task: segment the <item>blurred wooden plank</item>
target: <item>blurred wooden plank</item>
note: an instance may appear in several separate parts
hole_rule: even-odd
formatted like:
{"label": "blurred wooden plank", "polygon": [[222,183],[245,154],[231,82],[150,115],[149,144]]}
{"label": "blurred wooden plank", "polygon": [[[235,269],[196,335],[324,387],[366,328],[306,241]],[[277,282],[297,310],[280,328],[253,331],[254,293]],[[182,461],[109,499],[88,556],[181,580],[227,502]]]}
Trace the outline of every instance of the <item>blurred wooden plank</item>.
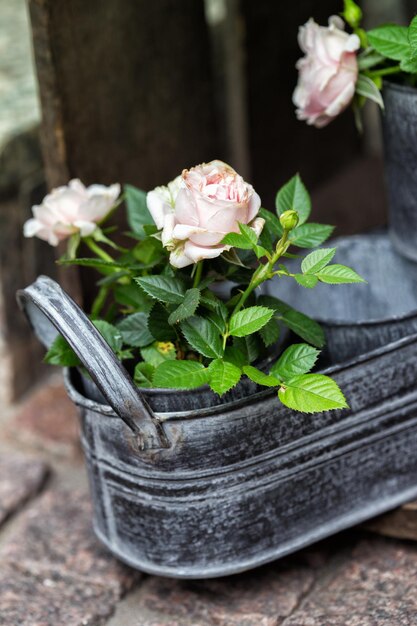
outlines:
{"label": "blurred wooden plank", "polygon": [[106,0],[30,0],[29,4],[43,115],[43,142],[47,179],[51,186],[65,183],[70,176],[78,176],[86,183],[99,182],[109,184],[116,181],[136,184],[146,189],[170,180],[185,167],[215,158],[218,144],[209,49],[209,41],[203,3],[192,0],[159,0],[155,3],[144,0],[126,0],[122,3]]}

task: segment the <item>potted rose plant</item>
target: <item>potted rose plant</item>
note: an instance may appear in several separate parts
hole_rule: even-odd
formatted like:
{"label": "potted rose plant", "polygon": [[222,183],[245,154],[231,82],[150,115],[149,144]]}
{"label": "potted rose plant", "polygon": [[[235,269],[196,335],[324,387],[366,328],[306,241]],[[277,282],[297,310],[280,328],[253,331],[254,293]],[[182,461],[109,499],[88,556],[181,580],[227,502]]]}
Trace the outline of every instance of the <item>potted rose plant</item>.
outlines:
{"label": "potted rose plant", "polygon": [[[417,186],[414,174],[417,162],[416,144],[413,130],[417,124],[417,16],[412,19],[408,27],[394,24],[385,24],[367,31],[361,27],[362,11],[353,0],[344,0],[344,10],[340,16],[332,16],[327,27],[319,26],[312,19],[299,29],[299,44],[305,56],[298,61],[299,78],[293,97],[298,119],[320,128],[326,126],[351,104],[354,112],[357,125],[361,129],[360,111],[367,99],[373,100],[381,107],[387,182],[390,214],[390,236],[398,252],[413,260],[417,260],[417,207],[415,201]],[[346,23],[350,27],[351,33],[344,32]]]}
{"label": "potted rose plant", "polygon": [[[334,369],[335,380],[325,372],[312,372],[325,340],[319,324],[262,289],[272,277],[283,284],[295,280],[300,289],[310,290],[320,283],[331,285],[365,282],[353,269],[333,262],[334,248],[318,248],[300,259],[291,250],[319,247],[330,235],[333,227],[310,222],[311,200],[298,174],[277,192],[275,214],[263,209],[257,192],[228,165],[215,161],[184,170],[175,180],[148,193],[127,185],[121,197],[119,185],[84,187],[78,179],[49,193],[25,226],[25,235],[40,237],[54,246],[66,239],[68,248],[60,264],[94,268],[99,274],[97,294],[88,318],[54,281],[43,277],[17,295],[20,303],[47,349],[46,362],[66,367],[67,390],[82,410],[82,435],[95,511],[94,524],[97,535],[120,558],[145,571],[188,577],[213,576],[241,570],[274,558],[350,523],[353,517],[347,496],[339,491],[340,506],[313,500],[308,490],[324,484],[339,458],[339,444],[349,430],[357,431],[357,417],[350,413],[337,380],[344,386],[358,374],[356,363]],[[106,219],[125,201],[131,246],[119,243]],[[380,392],[374,385],[366,394],[355,392],[356,411],[372,404],[377,429]],[[307,522],[295,500],[301,497],[306,506],[316,501],[322,522],[312,514]],[[297,271],[288,270],[286,258],[299,264]],[[374,366],[385,356],[378,353],[368,361]],[[318,478],[309,477],[314,468],[325,467]],[[285,330],[299,336],[291,344]],[[306,439],[309,450],[297,446]],[[385,498],[378,510],[392,503]]]}

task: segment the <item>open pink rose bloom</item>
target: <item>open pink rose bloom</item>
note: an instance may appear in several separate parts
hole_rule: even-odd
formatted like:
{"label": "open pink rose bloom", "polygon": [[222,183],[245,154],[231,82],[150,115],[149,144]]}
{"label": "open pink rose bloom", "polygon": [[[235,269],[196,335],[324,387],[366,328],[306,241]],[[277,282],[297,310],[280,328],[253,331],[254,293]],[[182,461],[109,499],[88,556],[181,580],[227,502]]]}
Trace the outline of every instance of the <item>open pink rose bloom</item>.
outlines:
{"label": "open pink rose bloom", "polygon": [[29,237],[35,236],[46,241],[53,246],[57,246],[59,242],[78,232],[83,238],[91,235],[97,227],[97,224],[105,218],[115,204],[120,192],[120,184],[115,184],[108,187],[98,184],[85,187],[79,179],[72,179],[67,186],[58,187],[45,197],[41,205],[33,206],[33,218],[28,220],[24,225],[24,236]]}
{"label": "open pink rose bloom", "polygon": [[147,205],[157,227],[161,229],[162,243],[170,252],[170,263],[179,269],[204,259],[215,258],[231,247],[220,243],[227,233],[239,232],[239,223],[249,225],[259,236],[264,224],[264,219],[256,217],[260,208],[260,198],[251,185],[246,182],[229,165],[217,160],[206,164],[202,164],[187,170],[166,186],[158,187],[147,194]]}
{"label": "open pink rose bloom", "polygon": [[293,95],[293,101],[297,108],[296,114],[299,119],[317,127],[324,127],[343,111],[349,104],[354,96],[356,83],[358,75],[358,65],[356,51],[361,47],[358,35],[345,33],[343,19],[333,15],[329,20],[329,27],[321,27],[311,19],[306,24],[300,28],[298,38],[300,47],[306,55],[297,62],[299,73],[298,83]]}

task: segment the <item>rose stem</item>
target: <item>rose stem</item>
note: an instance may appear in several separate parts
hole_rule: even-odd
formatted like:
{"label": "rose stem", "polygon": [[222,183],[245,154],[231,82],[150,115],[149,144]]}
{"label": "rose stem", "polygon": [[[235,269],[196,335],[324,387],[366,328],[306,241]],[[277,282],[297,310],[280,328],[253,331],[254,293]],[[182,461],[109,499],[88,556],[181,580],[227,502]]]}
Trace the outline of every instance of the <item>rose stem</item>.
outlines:
{"label": "rose stem", "polygon": [[114,259],[106,252],[99,246],[97,244],[91,237],[87,237],[83,239],[83,240],[93,253],[103,260],[112,263],[114,262]]}
{"label": "rose stem", "polygon": [[194,288],[198,287],[199,284],[201,280],[202,273],[203,267],[203,262],[202,260],[197,263],[194,276],[193,287]]}

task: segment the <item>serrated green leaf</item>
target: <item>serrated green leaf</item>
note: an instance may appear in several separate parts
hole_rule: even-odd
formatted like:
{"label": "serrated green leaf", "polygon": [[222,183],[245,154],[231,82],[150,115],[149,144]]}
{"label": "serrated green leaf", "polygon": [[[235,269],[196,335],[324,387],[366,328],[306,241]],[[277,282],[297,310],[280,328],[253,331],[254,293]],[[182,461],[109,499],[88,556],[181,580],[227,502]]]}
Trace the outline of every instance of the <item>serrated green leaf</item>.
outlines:
{"label": "serrated green leaf", "polygon": [[134,233],[141,236],[146,236],[143,227],[145,225],[152,225],[154,221],[147,207],[146,197],[147,193],[131,185],[126,185],[124,185],[124,193],[127,210],[127,219],[129,226]]}
{"label": "serrated green leaf", "polygon": [[281,319],[286,326],[303,339],[317,347],[322,348],[325,342],[324,332],[318,323],[302,313],[293,309],[290,309],[282,315]]}
{"label": "serrated green leaf", "polygon": [[176,360],[176,350],[174,344],[171,342],[165,342],[155,341],[154,343],[141,349],[140,352],[143,360],[148,363],[156,367],[161,363],[168,360]]}
{"label": "serrated green leaf", "polygon": [[363,52],[357,57],[358,61],[359,70],[365,70],[373,67],[377,65],[382,63],[385,59],[385,57],[371,48],[369,48]]}
{"label": "serrated green leaf", "polygon": [[149,330],[154,339],[163,342],[174,341],[178,338],[175,330],[169,322],[169,313],[163,304],[159,302],[155,302],[149,313],[147,322]]}
{"label": "serrated green leaf", "polygon": [[334,226],[314,223],[309,223],[299,226],[290,233],[289,238],[291,244],[301,248],[312,248],[320,245],[330,237],[334,229]]}
{"label": "serrated green leaf", "polygon": [[410,46],[410,57],[412,61],[417,61],[417,14],[411,21],[408,30],[408,38]]}
{"label": "serrated green leaf", "polygon": [[153,376],[155,371],[155,367],[149,363],[143,362],[139,362],[136,366],[134,372],[134,381],[137,386],[143,388],[153,388]]}
{"label": "serrated green leaf", "polygon": [[223,351],[222,341],[219,332],[213,323],[207,319],[197,316],[193,316],[181,322],[180,326],[184,336],[193,349],[202,355],[213,359],[222,357]]}
{"label": "serrated green leaf", "polygon": [[410,45],[408,38],[408,28],[406,27],[392,24],[382,25],[367,32],[369,42],[374,49],[386,58],[399,61],[406,57],[409,51]]}
{"label": "serrated green leaf", "polygon": [[153,237],[147,237],[147,238],[135,245],[131,252],[134,258],[149,268],[153,267],[163,259],[164,254],[161,242]]}
{"label": "serrated green leaf", "polygon": [[309,413],[321,412],[336,409],[348,408],[345,397],[336,383],[330,378],[321,374],[305,374],[294,377],[279,389],[278,396],[282,403],[289,408],[300,412]]}
{"label": "serrated green leaf", "polygon": [[410,56],[404,59],[400,62],[400,67],[403,72],[414,74],[417,73],[417,59],[411,57],[411,48],[410,51]]}
{"label": "serrated green leaf", "polygon": [[306,288],[313,288],[317,285],[318,281],[318,279],[316,276],[307,274],[295,274],[294,277],[297,283]]}
{"label": "serrated green leaf", "polygon": [[337,248],[321,248],[323,249],[316,250],[307,255],[303,260],[301,264],[301,269],[304,274],[315,274],[324,267],[331,261],[335,254]]}
{"label": "serrated green leaf", "polygon": [[243,372],[254,382],[260,385],[271,387],[275,387],[280,385],[282,383],[276,377],[272,375],[268,375],[254,367],[249,365],[243,367]]}
{"label": "serrated green leaf", "polygon": [[[231,363],[240,369],[245,365],[249,363],[247,352],[246,343],[242,350],[242,346],[239,346],[235,344],[232,346],[227,346],[224,353],[223,360]],[[241,340],[244,341],[244,339]]]}
{"label": "serrated green leaf", "polygon": [[65,367],[75,367],[81,364],[80,360],[66,340],[61,335],[57,335],[43,359],[47,364]]}
{"label": "serrated green leaf", "polygon": [[261,337],[265,346],[268,347],[272,345],[278,341],[280,334],[280,328],[275,318],[271,318],[259,331]]}
{"label": "serrated green leaf", "polygon": [[229,245],[235,248],[244,249],[252,249],[252,243],[245,238],[242,234],[238,233],[229,233],[222,239],[221,244],[224,245]]}
{"label": "serrated green leaf", "polygon": [[125,344],[135,347],[143,347],[153,342],[154,338],[148,329],[147,322],[148,315],[143,312],[138,312],[124,318],[116,325],[121,334]]}
{"label": "serrated green leaf", "polygon": [[276,363],[271,367],[271,373],[284,381],[290,379],[295,376],[307,373],[312,369],[321,351],[307,344],[294,344],[285,350]]}
{"label": "serrated green leaf", "polygon": [[229,331],[230,335],[238,337],[243,337],[251,334],[261,329],[271,318],[274,312],[273,310],[260,306],[253,306],[242,310],[232,315],[229,325]]}
{"label": "serrated green leaf", "polygon": [[359,95],[369,99],[375,102],[379,105],[381,109],[384,109],[384,104],[382,96],[380,91],[378,87],[374,81],[370,78],[362,74],[359,74],[356,84],[355,93]]}
{"label": "serrated green leaf", "polygon": [[287,210],[293,210],[297,211],[299,218],[299,224],[302,225],[309,217],[311,210],[311,200],[308,192],[302,181],[300,175],[296,174],[279,190],[276,196],[276,208],[279,216]]}
{"label": "serrated green leaf", "polygon": [[320,270],[316,275],[321,282],[332,284],[359,283],[367,282],[363,278],[352,269],[346,266],[338,264],[329,265]]}
{"label": "serrated green leaf", "polygon": [[200,298],[200,290],[196,288],[192,288],[186,291],[183,302],[170,314],[168,319],[168,323],[172,325],[179,323],[181,321],[186,319],[194,314],[199,304]]}
{"label": "serrated green leaf", "polygon": [[166,361],[157,367],[154,374],[153,381],[154,386],[160,388],[191,389],[199,387],[207,383],[209,379],[209,371],[201,363],[194,361]]}
{"label": "serrated green leaf", "polygon": [[[283,229],[277,216],[273,213],[264,208],[261,208],[258,213],[259,217],[261,217],[265,220],[265,224],[260,236],[260,241],[263,246],[271,252],[274,246],[276,241],[282,237],[283,233]],[[265,235],[267,235],[267,239],[265,239]]]}
{"label": "serrated green leaf", "polygon": [[151,297],[164,303],[177,304],[181,304],[183,300],[186,289],[182,281],[177,278],[172,278],[160,275],[155,275],[143,277],[135,278],[135,280],[140,287]]}
{"label": "serrated green leaf", "polygon": [[241,376],[240,368],[230,362],[224,361],[220,359],[216,359],[211,362],[208,368],[210,377],[209,380],[209,385],[214,392],[221,396],[232,388],[238,383]]}
{"label": "serrated green leaf", "polygon": [[103,337],[115,354],[119,354],[123,344],[123,338],[120,330],[115,326],[103,320],[92,320],[92,322],[97,329]]}
{"label": "serrated green leaf", "polygon": [[154,301],[149,298],[136,284],[130,284],[126,285],[118,285],[114,288],[113,292],[115,300],[120,305],[139,310],[145,313],[149,311]]}
{"label": "serrated green leaf", "polygon": [[[256,334],[252,334],[244,337],[233,337],[233,350],[240,352],[245,355],[245,362],[250,363],[254,361],[259,357],[261,350],[261,343]],[[234,362],[232,358],[228,357],[228,361]]]}

